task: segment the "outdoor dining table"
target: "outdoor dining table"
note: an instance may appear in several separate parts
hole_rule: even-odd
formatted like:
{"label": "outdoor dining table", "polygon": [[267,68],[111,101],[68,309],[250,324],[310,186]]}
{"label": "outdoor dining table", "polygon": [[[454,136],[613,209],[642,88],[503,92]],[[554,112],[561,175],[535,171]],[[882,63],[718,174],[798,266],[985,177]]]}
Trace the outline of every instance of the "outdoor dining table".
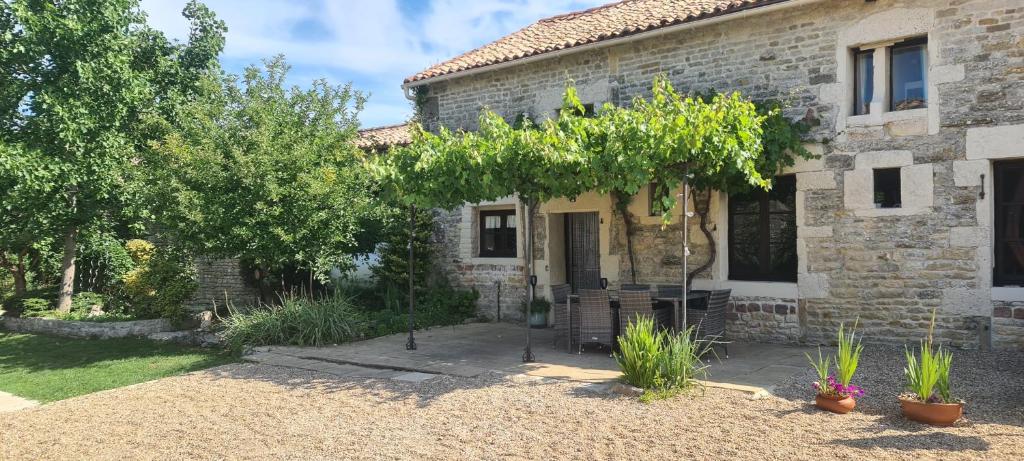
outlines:
{"label": "outdoor dining table", "polygon": [[[672,319],[673,326],[677,331],[681,331],[685,329],[685,321],[686,314],[682,308],[682,297],[673,297],[651,296],[652,306],[660,302],[672,304]],[[620,332],[618,330],[618,306],[619,297],[616,290],[609,290],[610,307],[612,311],[612,317],[614,336],[618,336]],[[573,302],[579,302],[579,294],[570,294],[567,298],[568,321],[570,326],[567,330],[568,338],[568,349],[571,354],[572,348],[572,306]],[[709,291],[701,290],[692,290],[686,294],[687,305],[689,306],[702,300],[706,303],[706,300],[710,293]]]}

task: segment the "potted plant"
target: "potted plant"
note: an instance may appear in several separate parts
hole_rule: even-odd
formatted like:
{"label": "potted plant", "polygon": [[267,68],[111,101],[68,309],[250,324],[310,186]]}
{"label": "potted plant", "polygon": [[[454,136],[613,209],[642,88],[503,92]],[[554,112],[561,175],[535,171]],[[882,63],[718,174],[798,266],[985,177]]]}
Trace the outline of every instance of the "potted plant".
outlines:
{"label": "potted plant", "polygon": [[[855,399],[864,395],[864,391],[858,386],[851,384],[852,378],[857,368],[862,349],[861,341],[855,338],[856,323],[847,336],[841,323],[838,335],[838,351],[835,357],[829,355],[823,356],[819,347],[817,360],[812,359],[809,354],[805,354],[818,375],[818,380],[811,385],[816,391],[815,403],[817,407],[834,413],[843,414],[850,412],[855,408]],[[837,374],[830,373],[830,368],[834,362]]]}
{"label": "potted plant", "polygon": [[532,303],[529,310],[529,326],[536,328],[542,328],[547,327],[548,313],[551,308],[551,303],[547,300],[543,298],[535,298]]}
{"label": "potted plant", "polygon": [[934,309],[927,339],[921,342],[919,356],[906,349],[907,366],[904,370],[909,392],[899,396],[902,412],[906,418],[923,423],[940,426],[949,426],[961,418],[963,409],[963,402],[951,396],[949,376],[952,360],[952,353],[939,346],[933,348],[933,332],[935,320]]}

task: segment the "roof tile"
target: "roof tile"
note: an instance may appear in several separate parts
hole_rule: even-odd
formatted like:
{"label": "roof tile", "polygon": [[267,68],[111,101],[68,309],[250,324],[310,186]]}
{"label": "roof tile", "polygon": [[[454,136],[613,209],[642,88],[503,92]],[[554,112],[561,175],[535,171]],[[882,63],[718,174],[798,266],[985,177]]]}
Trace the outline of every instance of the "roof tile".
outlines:
{"label": "roof tile", "polygon": [[737,12],[746,9],[790,0],[626,0],[581,11],[564,14],[544,19],[491,43],[431,67],[407,78],[407,83],[525,58],[550,52],[602,41],[669,26]]}

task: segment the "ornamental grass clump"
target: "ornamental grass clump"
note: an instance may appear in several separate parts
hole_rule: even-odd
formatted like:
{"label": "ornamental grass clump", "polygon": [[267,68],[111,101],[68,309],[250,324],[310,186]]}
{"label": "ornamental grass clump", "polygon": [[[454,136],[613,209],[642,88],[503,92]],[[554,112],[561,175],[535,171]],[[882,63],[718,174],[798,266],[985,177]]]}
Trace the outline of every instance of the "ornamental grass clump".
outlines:
{"label": "ornamental grass clump", "polygon": [[346,297],[335,295],[315,299],[296,295],[285,295],[279,305],[260,305],[244,311],[228,306],[230,315],[223,319],[223,336],[226,344],[233,350],[241,350],[247,346],[277,345],[320,346],[351,341],[362,336],[364,329],[364,319]]}
{"label": "ornamental grass clump", "polygon": [[672,334],[662,331],[657,331],[654,320],[646,316],[641,316],[636,322],[630,321],[624,334],[618,338],[619,352],[615,353],[615,358],[624,376],[624,380],[633,386],[645,389],[645,398],[650,399],[649,395],[659,398],[668,397],[681,390],[689,388],[707,377],[706,366],[701,359],[710,349],[710,344],[693,339],[693,327],[682,333]]}
{"label": "ornamental grass clump", "polygon": [[[836,356],[824,355],[819,347],[817,360],[813,358],[808,354],[804,353],[815,370],[818,378],[812,386],[819,395],[837,399],[843,399],[849,397],[857,398],[863,396],[865,392],[862,388],[851,383],[854,374],[858,366],[863,347],[860,340],[856,338],[855,330],[857,322],[847,335],[843,324],[840,325],[837,339],[838,347]],[[831,373],[831,368],[834,363],[836,373]]]}
{"label": "ornamental grass clump", "polygon": [[905,354],[907,362],[904,372],[907,383],[907,388],[914,400],[927,403],[953,403],[957,401],[951,394],[949,377],[952,361],[952,353],[941,346],[933,347],[933,332],[935,320],[935,311],[933,311],[928,337],[920,343],[918,355],[905,348]]}

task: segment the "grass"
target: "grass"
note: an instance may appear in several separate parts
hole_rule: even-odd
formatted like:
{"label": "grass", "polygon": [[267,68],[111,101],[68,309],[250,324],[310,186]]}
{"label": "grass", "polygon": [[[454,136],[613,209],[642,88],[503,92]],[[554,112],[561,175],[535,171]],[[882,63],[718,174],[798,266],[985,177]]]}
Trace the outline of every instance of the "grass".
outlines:
{"label": "grass", "polygon": [[45,403],[202,369],[233,362],[235,357],[220,350],[201,349],[134,338],[99,340],[78,339],[0,332],[0,390],[25,398]]}

